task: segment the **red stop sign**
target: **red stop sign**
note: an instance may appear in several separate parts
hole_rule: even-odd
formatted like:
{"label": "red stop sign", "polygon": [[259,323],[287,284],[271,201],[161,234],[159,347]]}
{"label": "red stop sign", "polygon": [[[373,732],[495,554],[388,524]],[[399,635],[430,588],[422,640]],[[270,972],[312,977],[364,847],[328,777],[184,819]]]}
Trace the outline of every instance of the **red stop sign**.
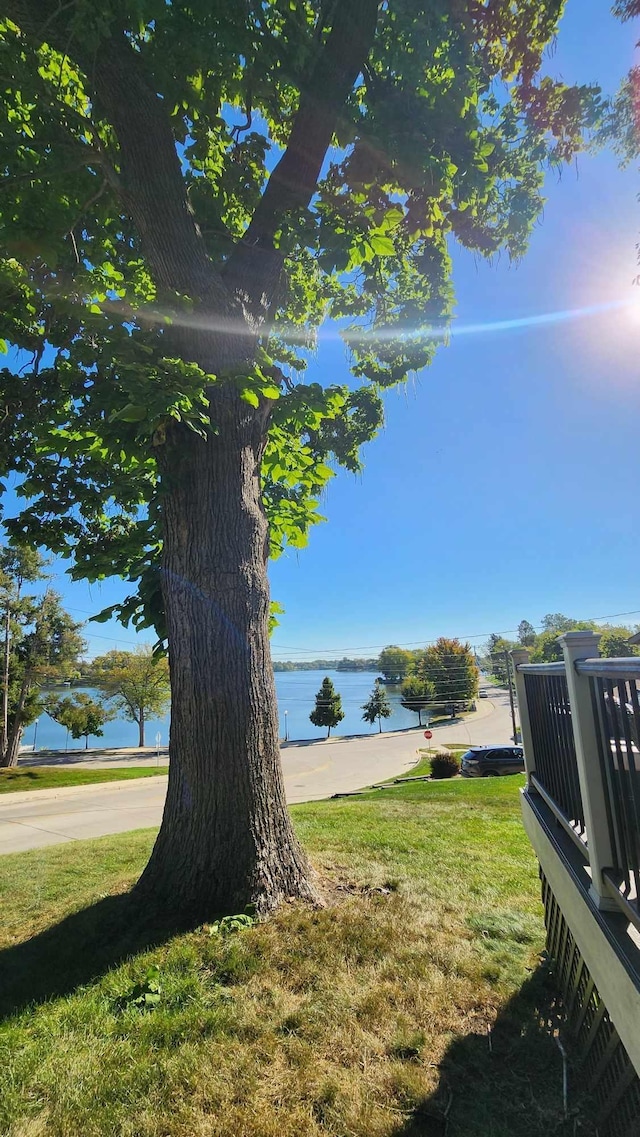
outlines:
{"label": "red stop sign", "polygon": [[433,737],[432,732],[431,730],[425,730],[424,733],[424,737],[428,740],[429,740]]}

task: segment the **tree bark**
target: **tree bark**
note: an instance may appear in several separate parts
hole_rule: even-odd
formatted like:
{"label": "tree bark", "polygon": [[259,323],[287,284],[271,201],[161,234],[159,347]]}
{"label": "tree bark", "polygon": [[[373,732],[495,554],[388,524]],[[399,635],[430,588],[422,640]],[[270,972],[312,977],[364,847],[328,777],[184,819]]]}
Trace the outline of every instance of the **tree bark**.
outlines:
{"label": "tree bark", "polygon": [[139,748],[144,748],[145,744],[145,724],[144,709],[140,708],[138,723],[139,729]]}
{"label": "tree bark", "polygon": [[6,746],[0,761],[0,765],[4,768],[9,768],[17,765],[19,754],[20,743],[23,731],[21,719],[29,689],[29,685],[28,681],[24,681],[22,685],[20,695],[14,716],[11,728],[8,735]]}
{"label": "tree bark", "polygon": [[261,504],[260,463],[265,427],[236,394],[228,391],[212,407],[213,422],[225,420],[219,434],[203,443],[193,436],[179,437],[162,460],[165,467],[163,586],[169,637],[172,702],[168,791],[162,823],[151,859],[137,887],[155,903],[167,904],[188,922],[200,922],[222,912],[241,912],[249,902],[265,913],[287,897],[316,899],[309,864],[295,836],[287,810],[280,759],[276,697],[268,634],[269,592],[266,571],[268,543],[267,521]]}
{"label": "tree bark", "polygon": [[4,644],[3,665],[2,698],[2,721],[0,727],[0,753],[4,755],[8,740],[9,683],[10,639],[10,623],[11,613],[8,599],[5,615]]}

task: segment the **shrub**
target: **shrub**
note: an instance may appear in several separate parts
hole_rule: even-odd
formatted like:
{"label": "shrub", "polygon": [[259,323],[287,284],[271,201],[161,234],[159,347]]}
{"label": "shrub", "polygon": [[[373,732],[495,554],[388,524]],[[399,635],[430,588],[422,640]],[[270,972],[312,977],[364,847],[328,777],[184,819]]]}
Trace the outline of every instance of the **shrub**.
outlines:
{"label": "shrub", "polygon": [[445,750],[438,750],[430,762],[431,774],[432,779],[441,779],[450,778],[458,774],[460,769],[460,764],[456,755]]}

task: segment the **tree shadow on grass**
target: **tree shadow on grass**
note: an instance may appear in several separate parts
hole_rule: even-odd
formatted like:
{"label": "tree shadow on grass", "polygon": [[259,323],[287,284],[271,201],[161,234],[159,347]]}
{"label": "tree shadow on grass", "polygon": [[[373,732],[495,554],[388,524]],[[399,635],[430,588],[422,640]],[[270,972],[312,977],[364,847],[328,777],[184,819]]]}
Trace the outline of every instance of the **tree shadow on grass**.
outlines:
{"label": "tree shadow on grass", "polygon": [[[503,1008],[489,1034],[471,1033],[452,1041],[440,1066],[439,1084],[431,1096],[417,1104],[412,1114],[392,1137],[565,1137],[594,1137],[596,1131],[593,1121],[595,1109],[569,1053],[568,1112],[565,1118],[563,1099],[563,1059],[554,1037],[558,1024],[556,996],[548,969],[542,965]],[[560,1035],[566,1046],[566,1040],[561,1027]]]}
{"label": "tree shadow on grass", "polygon": [[160,919],[141,907],[141,901],[135,892],[105,898],[71,915],[28,940],[0,951],[0,1019],[4,1019],[32,1004],[36,1004],[71,993],[77,988],[98,978],[130,956],[161,944],[182,929],[166,918]]}

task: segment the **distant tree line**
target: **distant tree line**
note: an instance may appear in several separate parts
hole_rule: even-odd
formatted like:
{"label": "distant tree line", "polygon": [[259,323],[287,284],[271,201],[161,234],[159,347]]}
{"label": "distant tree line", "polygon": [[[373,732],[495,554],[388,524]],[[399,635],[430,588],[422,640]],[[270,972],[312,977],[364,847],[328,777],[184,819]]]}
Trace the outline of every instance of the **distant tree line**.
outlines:
{"label": "distant tree line", "polygon": [[625,625],[597,624],[592,621],[581,621],[559,613],[548,613],[542,618],[538,630],[527,620],[522,620],[518,626],[517,638],[512,640],[497,633],[491,634],[480,657],[480,666],[501,683],[507,683],[507,662],[504,654],[523,646],[529,651],[531,663],[557,662],[563,659],[562,647],[557,639],[566,632],[581,630],[591,630],[600,634],[599,648],[601,656],[609,658],[631,656],[639,654],[638,647],[627,642],[636,629]]}

